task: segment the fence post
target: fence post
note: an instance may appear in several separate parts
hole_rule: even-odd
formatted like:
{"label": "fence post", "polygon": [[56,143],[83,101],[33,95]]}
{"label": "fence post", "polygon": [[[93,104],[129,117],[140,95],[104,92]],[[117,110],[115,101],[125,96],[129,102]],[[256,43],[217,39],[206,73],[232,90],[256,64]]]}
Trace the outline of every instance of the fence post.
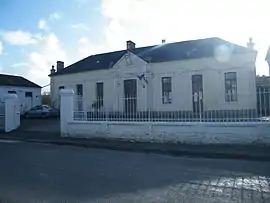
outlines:
{"label": "fence post", "polygon": [[74,97],[74,93],[73,89],[62,89],[60,92],[60,122],[61,136],[67,136],[68,134],[67,123],[73,120]]}

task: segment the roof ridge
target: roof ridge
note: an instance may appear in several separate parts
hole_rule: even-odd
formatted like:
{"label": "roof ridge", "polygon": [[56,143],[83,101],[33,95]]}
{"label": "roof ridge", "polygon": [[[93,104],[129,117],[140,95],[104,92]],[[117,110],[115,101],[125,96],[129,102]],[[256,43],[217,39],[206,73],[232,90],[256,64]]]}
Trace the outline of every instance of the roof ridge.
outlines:
{"label": "roof ridge", "polygon": [[0,75],[5,76],[18,77],[22,77],[24,76],[16,75],[8,74],[4,74],[0,73]]}
{"label": "roof ridge", "polygon": [[[22,76],[18,75],[2,74],[0,74],[0,76],[2,80],[0,82],[0,86],[15,86],[32,87],[37,87],[41,88],[41,86]],[[7,82],[8,81],[10,82]]]}
{"label": "roof ridge", "polygon": [[[164,43],[167,44],[180,43],[189,42],[203,40],[215,39],[219,39],[223,40],[223,39],[216,37],[210,37],[208,38],[203,38],[188,40],[181,41],[169,42]],[[96,56],[108,54],[119,52],[127,51],[127,49],[122,49],[120,50],[112,51],[100,53],[95,54],[91,55],[88,56],[80,60],[81,61],[87,58],[94,56]],[[137,47],[133,50],[136,50],[144,48],[149,48],[162,45],[164,44],[154,44],[156,45],[143,46],[141,47]],[[80,62],[78,61],[74,63]]]}
{"label": "roof ridge", "polygon": [[[245,53],[250,51],[249,49],[222,39],[218,37],[210,37],[206,38],[202,38],[168,43],[160,44],[138,47],[129,51],[133,53],[145,60],[145,61],[154,63],[170,61],[179,60],[192,59],[206,57],[212,57],[214,53],[214,49],[218,46],[223,44],[234,47],[232,50],[235,54],[240,53]],[[125,53],[128,49],[123,49],[114,51],[113,51],[91,55],[80,60],[53,74],[50,74],[50,76],[64,74],[77,73],[79,72],[96,70],[107,69],[111,67],[111,61],[115,62],[119,60],[119,57]],[[150,58],[150,60],[147,59]]]}

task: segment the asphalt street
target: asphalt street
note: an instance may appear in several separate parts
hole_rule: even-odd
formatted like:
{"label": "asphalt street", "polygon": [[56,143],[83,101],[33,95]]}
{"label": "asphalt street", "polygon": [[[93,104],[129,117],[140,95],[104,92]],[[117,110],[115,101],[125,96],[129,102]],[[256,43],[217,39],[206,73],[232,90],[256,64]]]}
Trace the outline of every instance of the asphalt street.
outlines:
{"label": "asphalt street", "polygon": [[53,202],[115,202],[119,203],[126,202],[198,202],[202,203],[221,202],[270,202],[270,162],[261,162],[237,160],[211,159],[180,157],[174,157],[154,154],[134,153],[95,149],[90,149],[77,147],[49,145],[1,140],[0,145],[0,202],[20,203]]}

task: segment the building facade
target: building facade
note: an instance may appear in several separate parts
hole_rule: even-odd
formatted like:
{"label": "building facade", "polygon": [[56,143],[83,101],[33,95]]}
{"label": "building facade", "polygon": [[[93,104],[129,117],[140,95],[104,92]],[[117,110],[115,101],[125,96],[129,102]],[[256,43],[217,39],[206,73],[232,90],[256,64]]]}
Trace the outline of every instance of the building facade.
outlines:
{"label": "building facade", "polygon": [[[64,68],[62,63],[57,64],[57,72],[53,69],[50,75],[51,79],[51,88],[52,104],[59,107],[59,91],[63,88],[73,88],[78,98],[83,98],[83,104],[77,103],[78,110],[90,111],[94,108],[117,112],[133,112],[150,110],[155,111],[184,111],[197,112],[231,110],[237,110],[241,109],[256,110],[256,74],[255,70],[256,52],[247,48],[232,44],[224,40],[217,38],[205,39],[174,43],[163,44],[155,46],[139,48],[135,48],[135,43],[128,41],[126,50],[91,56],[68,67]],[[112,56],[113,53],[118,56]],[[131,42],[131,49],[129,46]]]}
{"label": "building facade", "polygon": [[20,104],[21,114],[33,107],[37,105],[41,105],[41,87],[38,85],[22,77],[18,76],[0,74],[0,100],[2,101],[4,96],[8,94],[16,94],[18,97]]}

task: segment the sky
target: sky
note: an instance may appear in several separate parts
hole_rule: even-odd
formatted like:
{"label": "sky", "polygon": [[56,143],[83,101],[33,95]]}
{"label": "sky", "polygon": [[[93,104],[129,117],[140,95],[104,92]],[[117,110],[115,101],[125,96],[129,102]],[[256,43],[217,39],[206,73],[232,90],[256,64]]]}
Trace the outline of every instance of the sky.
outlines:
{"label": "sky", "polygon": [[270,29],[269,25],[270,15],[269,9],[270,4],[263,0],[202,0],[94,0],[0,0],[0,73],[21,75],[33,81],[42,86],[49,84],[49,73],[52,65],[56,65],[57,60],[64,61],[66,66],[90,55],[121,49],[125,49],[127,39],[135,42],[137,47],[160,44],[162,39],[166,39],[166,42],[172,42],[212,37],[219,37],[237,44],[245,46],[251,36],[258,54],[256,64],[256,70],[258,75],[268,75],[268,67],[264,59],[270,43]]}

